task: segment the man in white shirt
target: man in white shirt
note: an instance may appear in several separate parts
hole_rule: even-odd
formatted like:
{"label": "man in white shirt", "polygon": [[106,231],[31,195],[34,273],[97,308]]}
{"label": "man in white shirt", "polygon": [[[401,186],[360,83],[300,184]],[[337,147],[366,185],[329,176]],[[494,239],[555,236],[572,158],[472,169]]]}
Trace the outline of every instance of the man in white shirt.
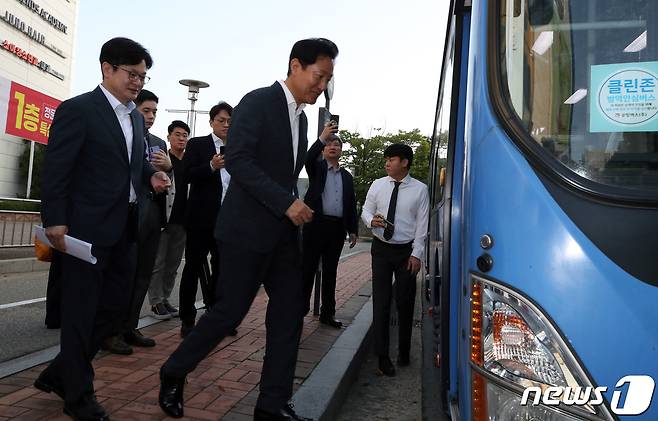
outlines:
{"label": "man in white shirt", "polygon": [[[219,269],[219,259],[217,245],[213,235],[218,213],[230,181],[230,176],[224,167],[224,150],[233,110],[232,106],[225,102],[221,102],[211,108],[209,121],[212,131],[209,135],[189,139],[183,159],[184,178],[189,184],[189,193],[185,210],[184,223],[187,235],[185,251],[185,264],[180,283],[179,306],[179,314],[181,321],[181,336],[186,336],[194,327],[196,316],[195,304],[197,291],[197,279],[201,282],[204,304],[209,308],[215,301],[215,285]],[[211,271],[209,277],[204,269],[204,262],[209,252],[211,256]]]}
{"label": "man in white shirt", "polygon": [[401,144],[391,144],[384,153],[387,176],[374,181],[369,189],[362,212],[362,220],[371,229],[374,237],[372,246],[373,320],[375,340],[375,351],[379,358],[379,369],[382,375],[395,376],[395,369],[389,357],[389,326],[392,291],[392,278],[395,273],[396,286],[395,290],[399,325],[398,366],[405,366],[409,365],[409,356],[414,304],[416,291],[416,275],[420,269],[424,250],[424,242],[427,232],[429,198],[426,185],[410,176],[409,172],[413,158],[413,151],[409,146]]}

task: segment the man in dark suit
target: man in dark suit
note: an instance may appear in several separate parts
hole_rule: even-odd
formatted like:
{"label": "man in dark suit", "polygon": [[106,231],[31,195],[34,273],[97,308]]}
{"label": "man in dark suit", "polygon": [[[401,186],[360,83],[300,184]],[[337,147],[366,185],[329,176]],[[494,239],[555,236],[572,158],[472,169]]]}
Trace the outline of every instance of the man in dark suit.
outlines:
{"label": "man in dark suit", "polygon": [[[116,354],[128,355],[133,353],[131,345],[142,347],[155,347],[155,341],[151,338],[145,337],[137,328],[141,310],[149,285],[158,248],[161,230],[165,223],[165,205],[166,195],[156,193],[152,188],[146,190],[146,199],[140,205],[139,233],[137,243],[137,262],[135,278],[129,311],[119,331],[105,339],[100,348]],[[172,164],[167,153],[167,147],[165,141],[149,132],[155,121],[157,113],[158,97],[149,90],[142,89],[135,100],[136,108],[144,118],[146,131],[144,139],[144,145],[147,158],[156,170],[165,171],[171,176]]]}
{"label": "man in dark suit", "polygon": [[308,312],[314,277],[320,258],[322,258],[322,302],[320,322],[339,329],[343,324],[335,318],[335,289],[338,263],[347,232],[350,239],[350,248],[355,246],[357,238],[357,210],[352,175],[345,169],[340,167],[339,160],[342,153],[342,140],[334,133],[338,128],[336,122],[330,121],[326,126],[319,138],[308,151],[306,163],[306,170],[309,177],[309,186],[304,201],[314,212],[313,221],[305,225],[303,231],[303,275],[307,308],[305,313]]}
{"label": "man in dark suit", "polygon": [[296,42],[290,55],[287,79],[248,93],[236,108],[229,132],[230,143],[227,147],[226,164],[232,180],[219,215],[219,220],[229,220],[231,224],[217,223],[215,233],[220,248],[221,266],[219,284],[224,288],[220,300],[201,317],[197,325],[165,363],[161,370],[160,406],[169,416],[183,417],[183,389],[186,377],[245,316],[262,283],[269,298],[266,320],[267,337],[266,350],[260,383],[260,392],[254,412],[254,420],[305,420],[295,413],[287,402],[291,397],[298,346],[303,322],[302,311],[304,307],[298,227],[312,219],[312,210],[296,197],[296,183],[304,162],[307,148],[307,120],[302,109],[305,104],[314,104],[333,75],[334,59],[338,53],[336,45],[327,39],[308,39]]}
{"label": "man in dark suit", "polygon": [[139,204],[143,199],[144,188],[149,182],[156,191],[164,191],[170,183],[165,173],[155,171],[144,155],[144,121],[133,102],[147,79],[146,72],[153,64],[147,49],[127,38],[115,38],[102,45],[100,61],[103,78],[101,85],[94,90],[65,101],[58,107],[51,130],[43,169],[42,218],[47,237],[58,250],[65,251],[64,235],[68,234],[92,244],[92,254],[98,259],[94,265],[66,254],[62,254],[62,319],[60,352],[34,383],[42,391],[57,393],[65,402],[64,411],[77,420],[105,420],[110,418],[94,397],[92,359],[97,352],[101,341],[127,313],[135,270],[135,243],[137,236]]}
{"label": "man in dark suit", "polygon": [[[219,259],[217,245],[214,236],[214,229],[221,203],[231,178],[224,166],[224,159],[222,151],[226,141],[233,109],[227,102],[221,102],[210,109],[210,124],[212,131],[210,135],[189,139],[183,160],[184,176],[189,184],[189,192],[185,214],[185,226],[187,233],[185,253],[185,266],[181,277],[179,297],[179,315],[181,319],[181,336],[185,337],[194,327],[196,316],[195,304],[197,291],[197,282],[201,279],[203,299],[207,309],[211,307],[215,298],[215,287],[219,266]],[[206,279],[202,272],[204,262],[209,252],[211,256],[211,272],[210,279]]]}

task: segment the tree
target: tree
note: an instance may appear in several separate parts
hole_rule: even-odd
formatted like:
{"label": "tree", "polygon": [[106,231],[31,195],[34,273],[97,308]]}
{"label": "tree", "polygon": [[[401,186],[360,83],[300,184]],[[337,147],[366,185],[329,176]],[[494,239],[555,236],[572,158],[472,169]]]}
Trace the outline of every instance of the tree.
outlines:
{"label": "tree", "polygon": [[[31,193],[29,199],[40,199],[41,179],[41,171],[44,163],[46,146],[39,143],[35,143],[35,151],[34,155],[31,188]],[[25,148],[20,158],[19,163],[20,176],[23,186],[27,184],[29,168],[30,146],[30,141],[24,139]]]}
{"label": "tree", "polygon": [[[425,182],[428,178],[431,147],[431,141],[429,137],[422,135],[418,129],[410,131],[399,131],[395,133],[377,134],[368,138],[363,137],[357,132],[341,131],[340,136],[345,145],[341,164],[351,168],[354,176],[354,185],[357,202],[363,205],[368,190],[373,181],[386,175],[384,167],[384,149],[392,143],[402,143],[411,146],[414,151],[414,159],[412,164],[411,173],[413,177]],[[382,129],[374,129],[376,133]]]}

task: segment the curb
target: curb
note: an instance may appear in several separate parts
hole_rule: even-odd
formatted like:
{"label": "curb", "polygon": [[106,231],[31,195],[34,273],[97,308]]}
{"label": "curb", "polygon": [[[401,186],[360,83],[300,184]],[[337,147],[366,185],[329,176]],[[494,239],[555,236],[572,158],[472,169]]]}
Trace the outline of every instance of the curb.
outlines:
{"label": "curb", "polygon": [[292,398],[295,408],[295,412],[319,421],[331,420],[335,419],[347,395],[370,348],[372,317],[372,297],[363,306],[353,321],[338,338],[334,344],[303,383]]}
{"label": "curb", "polygon": [[50,266],[50,262],[43,262],[38,260],[34,257],[29,257],[27,258],[22,258],[6,259],[0,260],[0,275],[22,273],[35,272],[48,271]]}

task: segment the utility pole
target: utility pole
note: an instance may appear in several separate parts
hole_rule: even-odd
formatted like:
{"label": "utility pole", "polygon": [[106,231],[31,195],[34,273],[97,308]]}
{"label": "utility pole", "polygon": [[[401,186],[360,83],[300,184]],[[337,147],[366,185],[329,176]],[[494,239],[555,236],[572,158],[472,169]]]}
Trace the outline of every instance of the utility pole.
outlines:
{"label": "utility pole", "polygon": [[190,128],[191,132],[189,137],[192,138],[195,134],[196,114],[208,114],[209,112],[195,109],[195,103],[197,100],[200,89],[209,87],[208,83],[202,81],[189,79],[184,79],[179,81],[180,84],[188,87],[188,100],[190,100],[190,109],[186,110],[172,109],[166,109],[167,112],[176,113],[187,113],[187,123]]}

